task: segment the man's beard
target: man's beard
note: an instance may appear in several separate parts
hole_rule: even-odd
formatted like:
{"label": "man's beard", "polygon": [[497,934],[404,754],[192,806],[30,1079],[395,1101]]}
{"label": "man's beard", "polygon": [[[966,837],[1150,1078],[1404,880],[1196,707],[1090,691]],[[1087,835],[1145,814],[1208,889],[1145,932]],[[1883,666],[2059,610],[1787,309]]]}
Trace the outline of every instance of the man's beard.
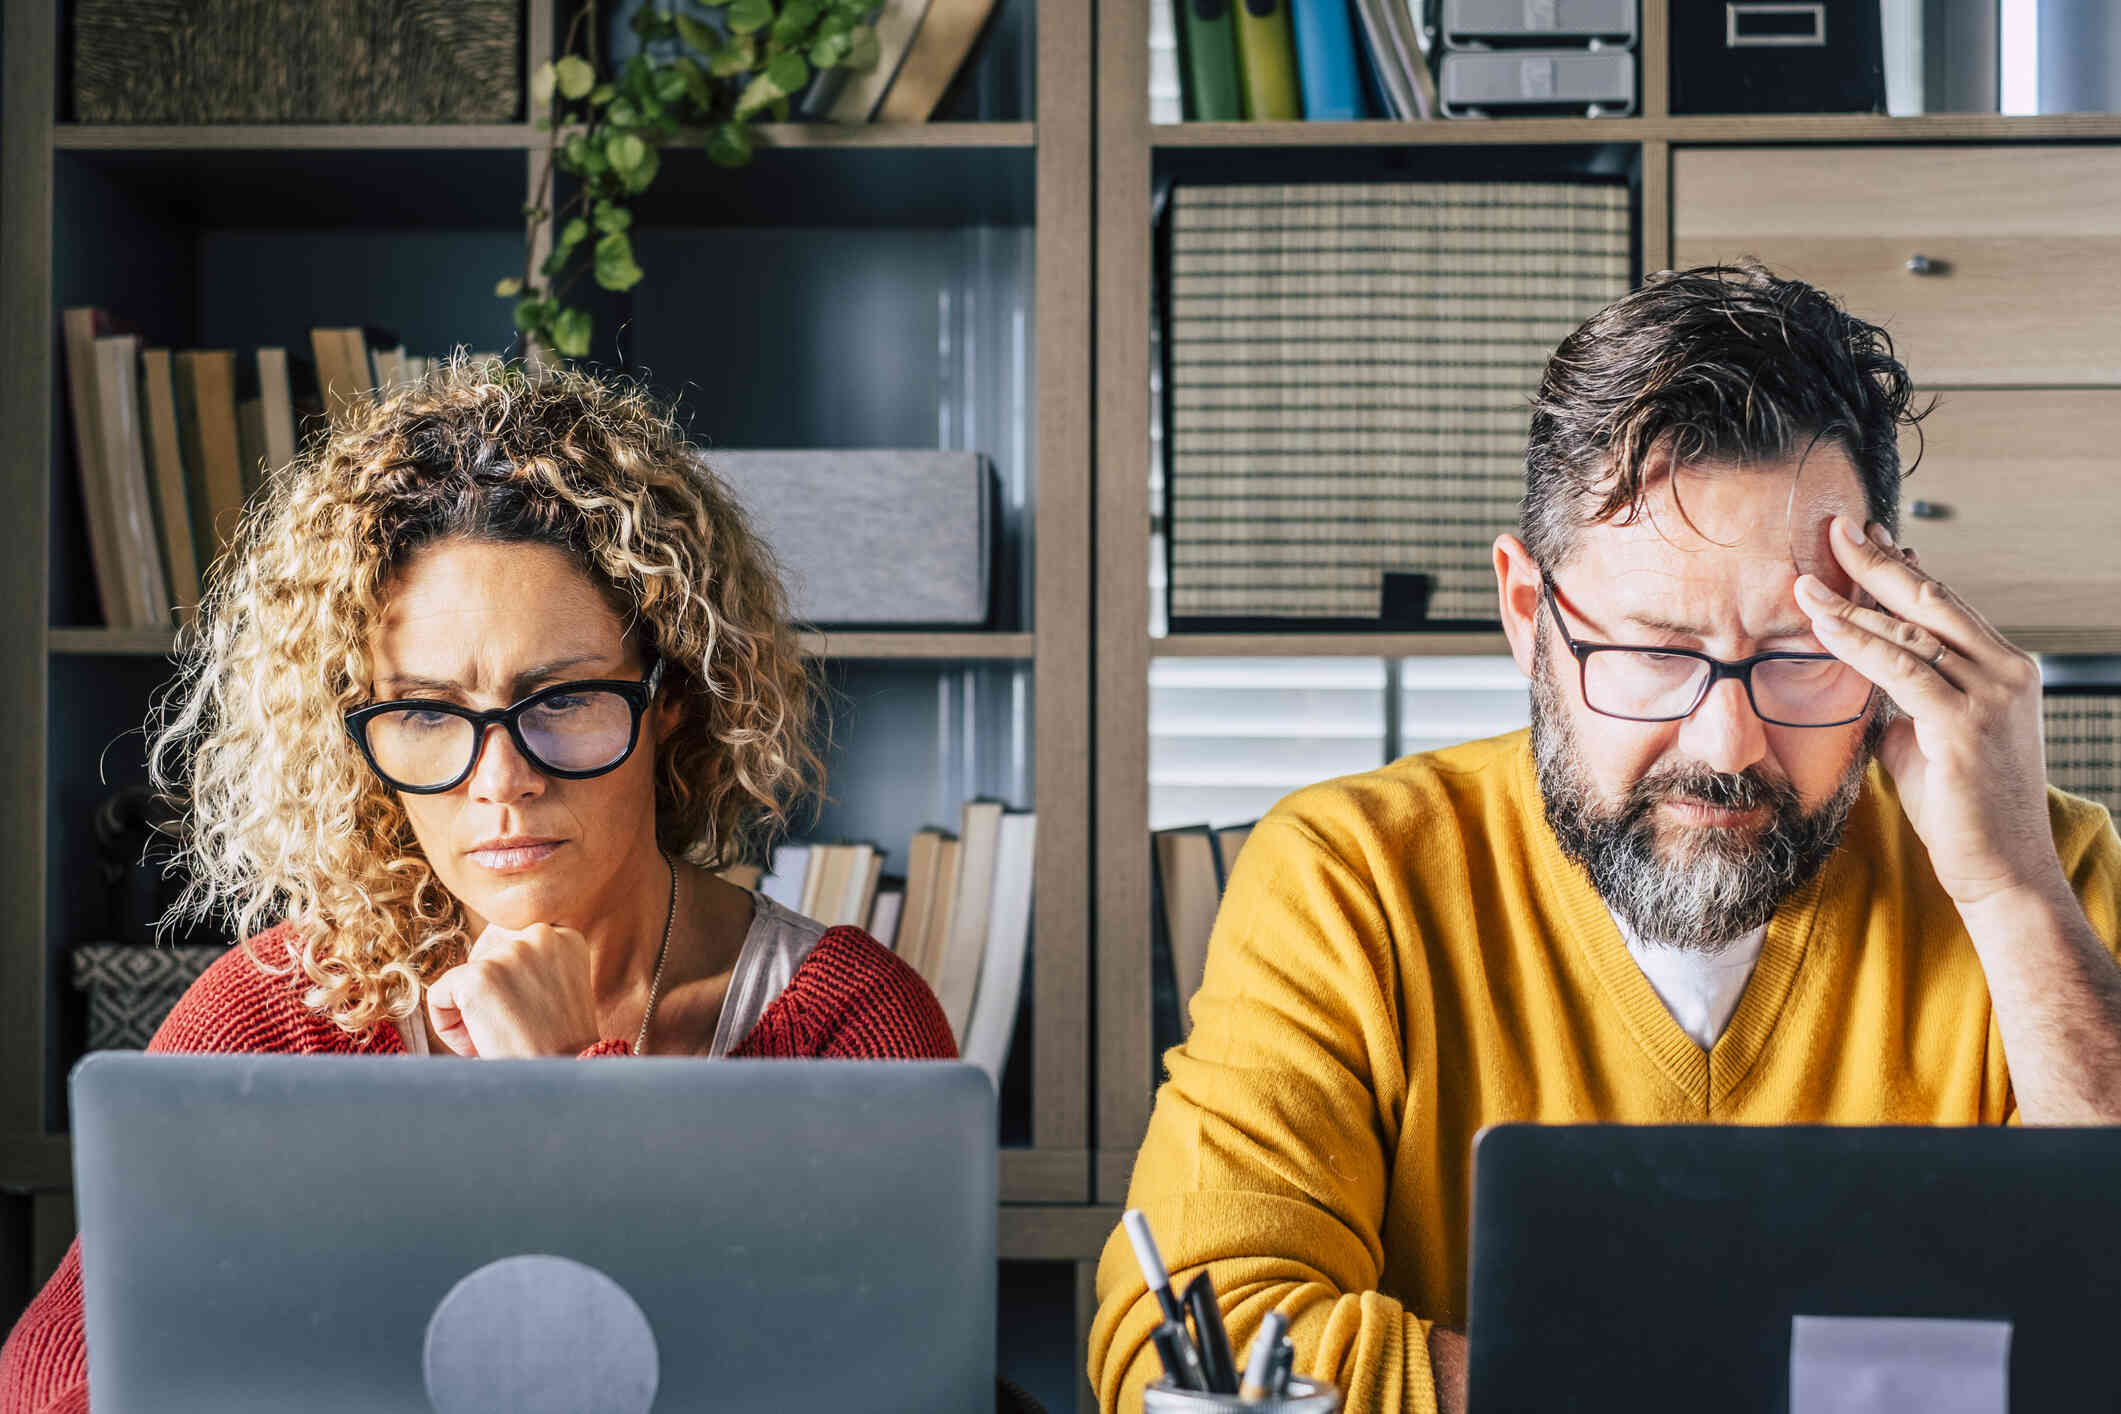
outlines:
{"label": "man's beard", "polygon": [[[1532,743],[1546,819],[1565,854],[1583,866],[1608,908],[1643,944],[1713,953],[1767,923],[1782,902],[1811,879],[1838,844],[1887,720],[1882,702],[1834,792],[1816,809],[1806,811],[1792,784],[1752,768],[1737,774],[1718,773],[1698,763],[1678,763],[1652,770],[1612,803],[1601,797],[1586,767],[1560,687],[1553,681],[1543,636],[1536,652],[1532,694]],[[1692,801],[1739,811],[1765,806],[1770,813],[1764,826],[1667,829],[1667,841],[1659,846],[1660,806],[1667,801]]]}

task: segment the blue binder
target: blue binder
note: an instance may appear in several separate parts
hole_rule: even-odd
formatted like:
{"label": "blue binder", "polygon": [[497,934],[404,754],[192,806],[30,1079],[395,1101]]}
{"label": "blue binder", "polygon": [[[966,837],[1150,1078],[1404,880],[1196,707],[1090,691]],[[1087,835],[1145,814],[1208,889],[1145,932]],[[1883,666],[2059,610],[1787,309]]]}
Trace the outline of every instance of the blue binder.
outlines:
{"label": "blue binder", "polygon": [[1314,121],[1359,119],[1371,116],[1365,101],[1360,69],[1361,63],[1350,0],[1290,0],[1305,119]]}

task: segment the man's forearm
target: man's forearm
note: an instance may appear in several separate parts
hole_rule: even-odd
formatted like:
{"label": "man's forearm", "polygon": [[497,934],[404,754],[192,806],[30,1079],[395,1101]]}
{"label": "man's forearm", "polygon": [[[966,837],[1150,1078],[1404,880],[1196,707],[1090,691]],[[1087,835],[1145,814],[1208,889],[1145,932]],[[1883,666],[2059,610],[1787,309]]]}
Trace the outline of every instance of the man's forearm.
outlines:
{"label": "man's forearm", "polygon": [[2021,1117],[2026,1124],[2121,1124],[2121,970],[2091,926],[2068,884],[2059,878],[2051,887],[2002,894],[1960,910],[1986,975]]}

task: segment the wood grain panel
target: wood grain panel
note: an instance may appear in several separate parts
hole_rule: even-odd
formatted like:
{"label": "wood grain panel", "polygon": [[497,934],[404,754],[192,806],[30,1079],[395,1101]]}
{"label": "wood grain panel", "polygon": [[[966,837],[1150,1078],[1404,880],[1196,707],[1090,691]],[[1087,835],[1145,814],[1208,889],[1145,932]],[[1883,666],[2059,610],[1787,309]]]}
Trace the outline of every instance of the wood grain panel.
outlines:
{"label": "wood grain panel", "polygon": [[[1918,550],[1922,566],[1949,584],[1993,622],[2031,649],[2060,631],[2111,630],[2121,589],[2121,561],[2112,553],[2121,533],[2121,390],[1969,390],[1946,393],[1923,427],[1923,461],[1903,485],[1901,539]],[[1917,439],[1902,437],[1903,458],[1912,461]],[[1936,515],[1922,516],[1918,502],[1936,508]]]}
{"label": "wood grain panel", "polygon": [[[2105,276],[2121,258],[2121,152],[2101,149],[2028,147],[1909,151],[1901,149],[1780,149],[1680,151],[1673,156],[1673,260],[1681,266],[1751,257],[1829,291],[1855,313],[1887,328],[1903,361],[1922,385],[2050,386],[2121,383],[2121,283]],[[1930,263],[1931,274],[1909,268],[1918,257]]]}

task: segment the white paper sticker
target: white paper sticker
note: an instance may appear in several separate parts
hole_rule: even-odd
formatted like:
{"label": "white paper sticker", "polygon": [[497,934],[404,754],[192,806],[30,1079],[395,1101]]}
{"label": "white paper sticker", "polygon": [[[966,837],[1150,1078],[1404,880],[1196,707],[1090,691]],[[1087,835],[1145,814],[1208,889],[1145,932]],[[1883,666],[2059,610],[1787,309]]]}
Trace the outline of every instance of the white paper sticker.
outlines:
{"label": "white paper sticker", "polygon": [[2009,1351],[2013,1325],[2005,1320],[1797,1316],[1791,1319],[1790,1414],[2007,1414]]}

